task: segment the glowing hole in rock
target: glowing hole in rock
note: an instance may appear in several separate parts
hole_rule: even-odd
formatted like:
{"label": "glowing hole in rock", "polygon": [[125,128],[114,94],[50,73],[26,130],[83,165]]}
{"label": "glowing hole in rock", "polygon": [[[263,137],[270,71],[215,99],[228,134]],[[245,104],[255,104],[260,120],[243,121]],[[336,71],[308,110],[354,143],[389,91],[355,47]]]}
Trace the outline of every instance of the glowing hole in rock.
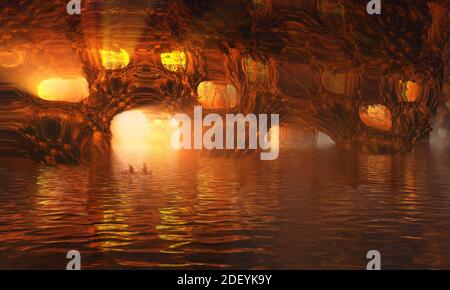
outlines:
{"label": "glowing hole in rock", "polygon": [[390,110],[385,106],[376,104],[374,105],[362,106],[359,111],[359,115],[362,122],[366,125],[373,128],[384,131],[390,131],[392,127],[392,118]]}
{"label": "glowing hole in rock", "polygon": [[169,70],[174,72],[186,69],[186,54],[182,51],[172,51],[174,52],[162,53],[161,54],[161,61],[164,67]]}
{"label": "glowing hole in rock", "polygon": [[130,60],[130,57],[128,53],[124,49],[120,49],[119,52],[106,50],[101,50],[101,54],[102,64],[105,69],[109,70],[113,70],[125,68],[129,64]]}
{"label": "glowing hole in rock", "polygon": [[416,101],[419,96],[420,92],[420,88],[419,84],[413,81],[411,81],[403,82],[401,79],[398,83],[399,91],[400,91],[400,95],[403,100],[408,102],[412,102]]}
{"label": "glowing hole in rock", "polygon": [[232,108],[236,107],[238,100],[238,94],[236,89],[233,85],[229,84],[225,85],[209,81],[205,81],[200,83],[197,89],[198,95],[198,101],[204,108],[209,109]]}
{"label": "glowing hole in rock", "polygon": [[112,142],[113,149],[121,154],[130,155],[130,156],[144,154],[149,150],[151,133],[150,128],[150,121],[143,112],[137,110],[132,111],[127,111],[117,115],[112,121],[111,126],[111,130],[113,138]]}
{"label": "glowing hole in rock", "polygon": [[112,147],[113,151],[123,166],[133,165],[138,169],[145,162],[153,156],[171,151],[170,136],[174,129],[170,126],[168,116],[160,114],[152,114],[145,111],[137,110],[131,110],[119,114],[111,121],[112,143]]}
{"label": "glowing hole in rock", "polygon": [[77,77],[75,78],[53,78],[42,81],[39,85],[37,91],[39,98],[50,101],[58,101],[75,102],[79,102],[89,96],[88,81],[83,77]]}
{"label": "glowing hole in rock", "polygon": [[255,83],[268,82],[270,78],[268,65],[265,64],[257,61],[254,61],[251,57],[247,57],[243,59],[243,69],[245,72],[247,76],[248,81],[251,83]]}

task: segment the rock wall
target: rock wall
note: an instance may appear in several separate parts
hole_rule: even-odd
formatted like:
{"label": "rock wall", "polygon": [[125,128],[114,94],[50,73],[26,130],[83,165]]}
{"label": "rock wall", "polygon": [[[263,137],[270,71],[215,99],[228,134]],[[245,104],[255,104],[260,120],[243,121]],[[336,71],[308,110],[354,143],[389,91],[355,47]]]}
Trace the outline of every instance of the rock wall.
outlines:
{"label": "rock wall", "polygon": [[[382,15],[367,15],[365,1],[354,0],[310,1],[179,0],[175,1],[135,1],[125,4],[121,1],[84,0],[81,15],[68,15],[65,10],[66,1],[53,0],[17,1],[0,2],[0,155],[29,157],[46,163],[65,162],[75,163],[88,160],[93,150],[107,150],[110,137],[110,121],[119,113],[133,108],[160,105],[170,112],[192,111],[192,106],[199,103],[198,85],[205,81],[234,86],[239,97],[234,107],[207,110],[220,112],[265,113],[280,113],[283,125],[324,132],[340,145],[366,152],[381,153],[401,153],[410,151],[418,141],[427,138],[438,109],[448,99],[449,1],[384,1]],[[77,103],[41,100],[35,91],[41,79],[76,73],[88,81],[89,97]],[[129,54],[129,63],[122,67],[107,70],[102,62],[102,49],[119,52],[121,48]],[[161,53],[183,51],[187,62],[178,69],[168,69],[161,61]]]}

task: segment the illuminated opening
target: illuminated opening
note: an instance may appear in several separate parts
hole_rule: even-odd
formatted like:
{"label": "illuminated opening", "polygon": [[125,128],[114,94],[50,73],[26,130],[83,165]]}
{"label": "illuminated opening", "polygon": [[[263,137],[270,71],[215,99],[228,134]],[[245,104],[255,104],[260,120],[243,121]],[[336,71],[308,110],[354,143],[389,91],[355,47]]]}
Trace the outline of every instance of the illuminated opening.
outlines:
{"label": "illuminated opening", "polygon": [[168,152],[173,151],[170,141],[174,129],[170,124],[168,115],[155,112],[152,113],[144,109],[138,110],[127,111],[119,114],[111,121],[112,143],[112,148],[115,155],[124,166],[132,165],[140,167],[144,161],[154,156],[160,156]]}
{"label": "illuminated opening", "polygon": [[86,79],[82,77],[78,77],[74,78],[54,78],[42,81],[39,85],[37,91],[39,98],[50,101],[58,101],[75,102],[79,102],[89,96],[88,83]]}
{"label": "illuminated opening", "polygon": [[412,81],[403,82],[401,79],[398,83],[398,89],[401,97],[403,101],[412,102],[416,101],[419,96],[420,92],[420,86],[416,82]]}
{"label": "illuminated opening", "polygon": [[112,70],[120,69],[124,68],[129,64],[130,60],[129,54],[123,49],[120,49],[119,53],[115,51],[101,50],[101,54],[102,64],[105,69]]}
{"label": "illuminated opening", "polygon": [[372,105],[362,106],[359,111],[359,115],[362,122],[366,125],[373,128],[384,131],[390,131],[392,127],[392,118],[390,110],[385,106],[376,104]]}
{"label": "illuminated opening", "polygon": [[245,72],[250,83],[256,83],[267,82],[269,79],[269,75],[268,66],[265,64],[260,62],[254,61],[251,57],[247,57],[243,59],[243,68]]}
{"label": "illuminated opening", "polygon": [[112,142],[112,148],[114,152],[125,164],[127,163],[134,166],[140,162],[140,159],[144,159],[149,156],[150,152],[151,138],[150,121],[142,111],[136,110],[128,111],[118,114],[111,122]]}
{"label": "illuminated opening", "polygon": [[175,72],[186,69],[186,54],[182,51],[172,51],[174,52],[162,53],[161,54],[161,61],[164,67],[169,70]]}
{"label": "illuminated opening", "polygon": [[209,109],[232,108],[236,107],[238,100],[238,94],[236,89],[233,85],[229,84],[225,85],[209,81],[205,81],[200,83],[197,89],[198,95],[198,102],[205,108]]}

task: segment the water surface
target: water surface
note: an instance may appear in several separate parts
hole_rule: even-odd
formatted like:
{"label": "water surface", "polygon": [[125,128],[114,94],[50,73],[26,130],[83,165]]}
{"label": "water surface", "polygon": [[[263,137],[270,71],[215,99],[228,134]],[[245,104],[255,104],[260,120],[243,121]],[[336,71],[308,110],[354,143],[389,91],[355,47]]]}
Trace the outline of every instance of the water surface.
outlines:
{"label": "water surface", "polygon": [[282,151],[277,161],[259,161],[258,155],[241,158],[200,157],[192,153],[168,152],[148,156],[143,160],[153,172],[146,175],[141,172],[140,164],[135,164],[136,174],[123,174],[128,164],[114,156],[99,158],[88,165],[47,167],[24,160],[0,158],[0,268],[34,269],[39,268],[65,269],[67,250],[74,249],[81,251],[83,269],[152,268],[211,269],[218,268],[251,269],[365,269],[367,251],[375,249],[381,252],[383,269],[450,268],[450,176],[449,147],[439,148],[424,144],[410,154],[393,156],[364,155],[338,149],[332,146]]}

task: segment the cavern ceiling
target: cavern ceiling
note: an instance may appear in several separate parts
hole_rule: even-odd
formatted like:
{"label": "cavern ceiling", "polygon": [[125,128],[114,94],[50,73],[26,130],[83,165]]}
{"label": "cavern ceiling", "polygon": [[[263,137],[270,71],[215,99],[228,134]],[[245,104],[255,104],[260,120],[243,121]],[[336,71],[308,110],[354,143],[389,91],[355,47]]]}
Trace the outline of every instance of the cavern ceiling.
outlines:
{"label": "cavern ceiling", "polygon": [[409,151],[431,131],[431,123],[439,108],[448,108],[449,1],[400,0],[383,2],[382,15],[367,15],[366,1],[356,0],[223,0],[155,0],[117,1],[83,0],[81,15],[69,15],[66,11],[67,0],[2,0],[0,4],[0,156],[21,156],[48,163],[63,162],[75,163],[87,160],[94,150],[105,150],[109,145],[111,120],[122,111],[154,105],[168,112],[191,112],[193,105],[200,104],[209,112],[280,113],[282,126],[294,126],[326,133],[338,144],[365,152],[386,153],[400,153]]}

